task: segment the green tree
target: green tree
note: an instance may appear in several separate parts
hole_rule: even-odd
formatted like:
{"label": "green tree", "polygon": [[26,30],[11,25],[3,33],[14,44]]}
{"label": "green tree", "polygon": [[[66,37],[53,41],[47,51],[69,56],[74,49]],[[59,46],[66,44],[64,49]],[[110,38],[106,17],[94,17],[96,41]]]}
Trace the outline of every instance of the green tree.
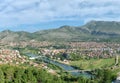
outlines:
{"label": "green tree", "polygon": [[104,76],[103,83],[111,83],[112,81],[112,72],[109,70],[104,70]]}
{"label": "green tree", "polygon": [[5,77],[5,82],[12,82],[14,77],[14,68],[10,66],[8,66],[4,68],[6,69],[4,71]]}
{"label": "green tree", "polygon": [[4,83],[5,82],[4,75],[3,71],[0,69],[0,83]]}

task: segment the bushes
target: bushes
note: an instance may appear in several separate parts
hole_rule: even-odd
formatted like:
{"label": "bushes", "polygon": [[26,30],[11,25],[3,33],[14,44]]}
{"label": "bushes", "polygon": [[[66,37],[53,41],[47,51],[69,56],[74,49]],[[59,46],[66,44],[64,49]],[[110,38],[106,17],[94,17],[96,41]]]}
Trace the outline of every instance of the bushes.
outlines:
{"label": "bushes", "polygon": [[[54,83],[54,81],[56,81],[55,83],[62,83],[60,78],[59,78],[56,76],[54,76],[48,73],[44,70],[40,70],[35,68],[30,67],[28,68],[23,68],[12,66],[6,65],[2,65],[4,66],[0,66],[0,83]],[[56,80],[53,79],[57,79],[57,81]]]}
{"label": "bushes", "polygon": [[114,79],[115,81],[116,76],[117,77],[111,70],[107,69],[99,69],[95,70],[96,75],[95,73],[96,80],[100,83],[111,83]]}
{"label": "bushes", "polygon": [[53,75],[52,75],[48,73],[44,70],[43,69],[39,69],[32,67],[27,67],[23,66],[25,67],[21,66],[23,67],[17,66],[17,67],[15,66],[4,65],[0,66],[0,83],[112,83],[110,82],[116,78],[116,74],[115,76],[112,71],[105,69],[98,69],[94,71],[93,71],[95,78],[90,78],[92,79],[80,77],[74,77],[68,74],[62,75],[62,73],[60,77],[59,77],[56,75],[57,76]]}

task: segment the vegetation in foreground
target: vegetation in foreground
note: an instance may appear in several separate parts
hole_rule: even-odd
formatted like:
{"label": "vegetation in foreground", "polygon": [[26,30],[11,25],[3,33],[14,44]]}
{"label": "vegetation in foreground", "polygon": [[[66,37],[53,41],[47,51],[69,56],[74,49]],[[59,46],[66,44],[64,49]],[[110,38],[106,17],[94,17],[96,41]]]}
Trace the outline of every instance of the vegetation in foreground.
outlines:
{"label": "vegetation in foreground", "polygon": [[103,69],[103,70],[98,69],[98,70],[93,71],[95,77],[90,79],[85,78],[81,77],[74,77],[70,75],[66,74],[61,74],[61,76],[58,76],[47,73],[45,70],[39,69],[32,67],[23,67],[15,66],[5,65],[1,65],[0,68],[0,83],[112,83],[110,82],[116,78],[116,77],[113,73],[112,71]]}

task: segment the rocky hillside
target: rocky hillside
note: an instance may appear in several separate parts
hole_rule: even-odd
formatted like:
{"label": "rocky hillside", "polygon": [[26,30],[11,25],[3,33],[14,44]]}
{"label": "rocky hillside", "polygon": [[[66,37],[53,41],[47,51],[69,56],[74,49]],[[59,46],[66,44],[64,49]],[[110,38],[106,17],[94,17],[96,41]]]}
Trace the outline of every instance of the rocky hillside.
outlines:
{"label": "rocky hillside", "polygon": [[111,41],[111,37],[113,41],[118,41],[120,40],[119,35],[120,37],[120,22],[110,21],[91,21],[86,24],[82,26],[78,27],[70,26],[63,26],[59,28],[55,29],[45,30],[39,31],[32,33],[22,31],[18,32],[14,32],[9,30],[7,30],[0,32],[0,39],[3,41],[27,41],[31,40],[35,39],[33,40],[44,41],[104,41],[108,40],[106,41]]}

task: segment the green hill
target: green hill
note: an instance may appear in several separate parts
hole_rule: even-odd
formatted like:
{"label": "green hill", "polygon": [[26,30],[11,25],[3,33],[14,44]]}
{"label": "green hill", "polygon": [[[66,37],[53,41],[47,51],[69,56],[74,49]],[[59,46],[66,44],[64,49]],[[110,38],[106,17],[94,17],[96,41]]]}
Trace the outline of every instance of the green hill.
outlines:
{"label": "green hill", "polygon": [[91,21],[86,24],[82,26],[78,27],[70,26],[63,26],[59,28],[47,30],[43,30],[32,33],[27,32],[23,31],[15,32],[8,30],[7,30],[0,32],[0,39],[3,41],[29,41],[35,39],[33,40],[44,41],[120,41],[120,37],[119,39],[120,33],[120,22],[110,21]]}

